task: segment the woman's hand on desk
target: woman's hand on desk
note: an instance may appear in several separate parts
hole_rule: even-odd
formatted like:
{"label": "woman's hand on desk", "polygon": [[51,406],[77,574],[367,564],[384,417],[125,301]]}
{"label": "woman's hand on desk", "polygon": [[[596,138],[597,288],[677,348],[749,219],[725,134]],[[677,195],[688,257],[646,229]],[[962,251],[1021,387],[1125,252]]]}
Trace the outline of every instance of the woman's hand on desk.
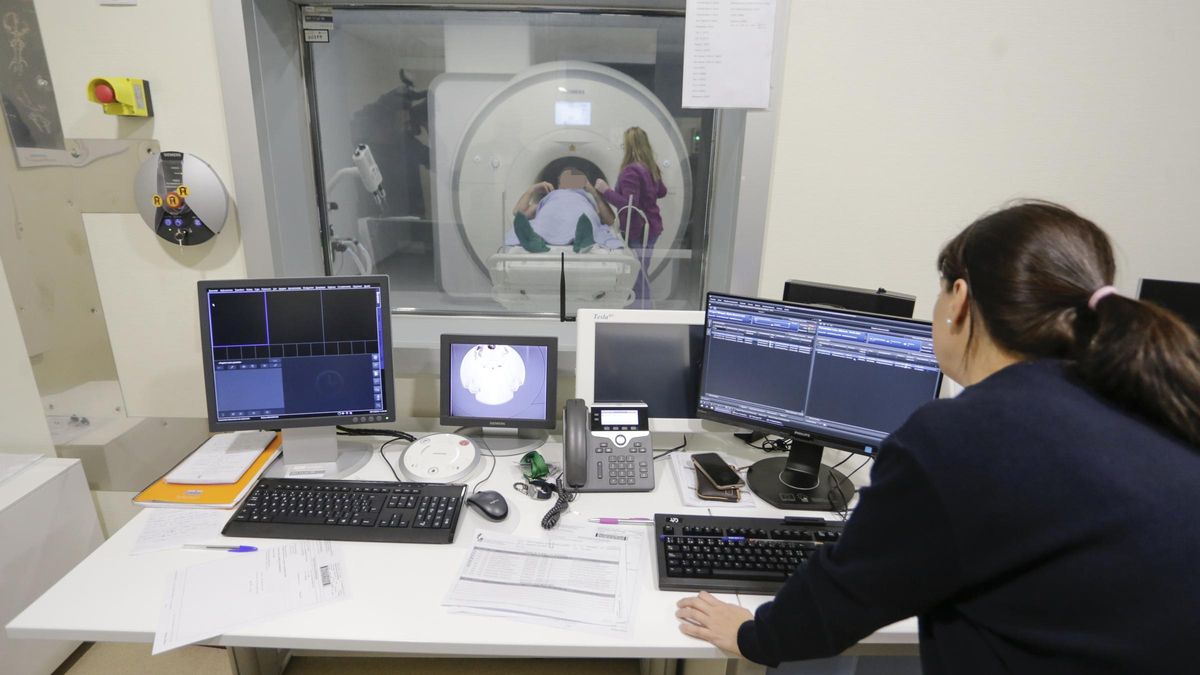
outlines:
{"label": "woman's hand on desk", "polygon": [[684,634],[707,641],[729,653],[741,656],[737,643],[738,630],[744,622],[753,619],[753,614],[748,610],[739,606],[723,602],[703,590],[698,596],[680,600],[677,605],[676,617],[681,620],[680,629]]}

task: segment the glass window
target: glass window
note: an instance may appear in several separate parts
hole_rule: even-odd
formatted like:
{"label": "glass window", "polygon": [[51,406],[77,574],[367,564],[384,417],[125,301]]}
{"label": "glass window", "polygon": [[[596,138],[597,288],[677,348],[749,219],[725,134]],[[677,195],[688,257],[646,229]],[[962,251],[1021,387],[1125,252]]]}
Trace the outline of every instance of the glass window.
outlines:
{"label": "glass window", "polygon": [[394,307],[420,311],[509,314],[558,313],[561,293],[571,315],[580,307],[690,309],[700,307],[709,234],[708,211],[714,116],[712,110],[684,110],[680,106],[684,27],[683,15],[336,8],[329,42],[308,44],[310,97],[319,141],[317,159],[328,270],[333,274],[388,273]]}

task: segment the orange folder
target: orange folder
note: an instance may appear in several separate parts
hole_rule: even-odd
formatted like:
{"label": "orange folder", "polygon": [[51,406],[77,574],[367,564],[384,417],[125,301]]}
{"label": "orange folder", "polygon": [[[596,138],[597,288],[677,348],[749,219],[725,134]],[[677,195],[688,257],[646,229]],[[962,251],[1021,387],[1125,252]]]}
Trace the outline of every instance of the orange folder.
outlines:
{"label": "orange folder", "polygon": [[189,484],[167,483],[164,478],[170,471],[134,497],[133,503],[143,506],[197,507],[208,508],[232,508],[240,502],[267,467],[280,454],[282,438],[279,433],[278,433],[236,483],[228,484]]}

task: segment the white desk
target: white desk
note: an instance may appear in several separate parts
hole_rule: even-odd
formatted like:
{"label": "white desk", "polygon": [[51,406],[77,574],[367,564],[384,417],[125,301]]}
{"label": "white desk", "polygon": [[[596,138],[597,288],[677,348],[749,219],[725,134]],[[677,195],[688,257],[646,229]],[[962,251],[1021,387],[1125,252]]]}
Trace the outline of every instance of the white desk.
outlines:
{"label": "white desk", "polygon": [[[223,635],[209,643],[228,647],[402,654],[415,656],[590,657],[657,659],[719,659],[727,656],[715,647],[680,634],[674,614],[676,601],[690,593],[657,591],[655,563],[651,562],[642,578],[634,628],[628,635],[610,636],[530,625],[501,618],[449,613],[441,604],[476,529],[534,536],[551,502],[535,501],[515,491],[511,485],[520,478],[516,457],[500,458],[494,474],[482,488],[500,491],[509,502],[510,514],[504,522],[489,522],[469,507],[464,507],[455,544],[444,546],[342,542],[351,597],[345,601],[268,621]],[[162,594],[170,574],[176,569],[228,553],[203,551],[167,551],[137,556],[127,555],[147,519],[143,512],[6,626],[11,637],[152,643]],[[783,513],[767,505],[757,509],[689,509],[682,506],[667,460],[656,461],[657,490],[647,494],[580,494],[560,522],[585,523],[590,516],[649,516],[657,512],[710,513],[725,515],[774,515]],[[282,666],[281,654],[259,650],[230,649],[236,673],[269,672]],[[878,644],[916,644],[917,630],[915,618],[884,628],[863,642]],[[395,480],[377,454],[353,479]],[[764,596],[721,596],[752,610],[769,598]],[[561,461],[561,446],[554,439],[540,450],[551,463]],[[720,449],[754,460],[762,456],[752,449],[731,444]],[[710,438],[689,439],[689,452],[715,441]],[[393,462],[400,451],[395,444],[386,451]],[[491,460],[485,457],[482,471],[471,483],[484,475]],[[264,546],[272,545],[273,540],[244,540]],[[647,544],[654,534],[646,527]]]}

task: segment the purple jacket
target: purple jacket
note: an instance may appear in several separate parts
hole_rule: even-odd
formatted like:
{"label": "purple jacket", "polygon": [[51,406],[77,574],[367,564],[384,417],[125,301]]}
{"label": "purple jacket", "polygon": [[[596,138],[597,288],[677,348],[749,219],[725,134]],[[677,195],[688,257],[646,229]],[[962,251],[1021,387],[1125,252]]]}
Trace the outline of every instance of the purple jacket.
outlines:
{"label": "purple jacket", "polygon": [[[632,195],[633,205],[644,212],[649,223],[650,233],[648,244],[652,245],[662,232],[663,228],[661,214],[656,200],[666,196],[668,188],[660,181],[655,181],[650,171],[645,165],[635,162],[625,167],[621,172],[614,187],[603,193],[604,199],[618,209],[627,205]],[[627,210],[617,214],[618,227],[624,234],[626,220],[630,222],[629,242],[631,246],[640,246],[642,242],[643,224],[641,216],[635,212]]]}

